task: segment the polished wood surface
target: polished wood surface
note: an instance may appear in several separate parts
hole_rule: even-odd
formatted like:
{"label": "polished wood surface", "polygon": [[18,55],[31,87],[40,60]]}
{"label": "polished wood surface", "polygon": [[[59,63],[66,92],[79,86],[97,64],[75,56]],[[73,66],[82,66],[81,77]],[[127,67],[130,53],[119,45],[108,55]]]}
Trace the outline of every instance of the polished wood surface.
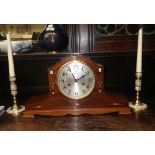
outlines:
{"label": "polished wood surface", "polygon": [[[23,116],[16,117],[9,115],[6,114],[1,117],[0,118],[0,130],[3,131],[108,131],[115,131],[113,130],[122,131],[136,131],[134,130],[143,131],[148,131],[152,130],[155,131],[155,99],[154,92],[150,90],[150,92],[143,92],[141,97],[144,102],[146,102],[148,106],[148,110],[146,112],[138,114],[122,115],[118,115],[118,113],[114,113],[101,115],[86,115],[88,114],[77,116],[73,116],[69,115],[63,116],[37,116],[33,118],[23,118]],[[27,94],[23,93],[25,94],[20,94],[17,99],[18,103],[23,105],[30,99],[33,94]],[[10,94],[3,94],[1,97],[1,103],[7,107],[12,105],[11,104],[11,96],[8,95]],[[134,91],[132,92],[127,92],[126,94],[128,101],[133,101],[135,98],[135,93]]]}
{"label": "polished wood surface", "polygon": [[106,115],[88,115],[72,116],[70,115],[58,117],[54,116],[50,117],[46,116],[38,116],[34,118],[24,118],[20,116],[16,117],[5,115],[1,118],[0,119],[0,130],[3,131],[115,131],[113,130],[122,131],[133,131],[137,130],[142,131],[146,131],[155,130],[155,116],[148,113],[147,113],[140,116],[132,115],[120,115],[116,114]]}

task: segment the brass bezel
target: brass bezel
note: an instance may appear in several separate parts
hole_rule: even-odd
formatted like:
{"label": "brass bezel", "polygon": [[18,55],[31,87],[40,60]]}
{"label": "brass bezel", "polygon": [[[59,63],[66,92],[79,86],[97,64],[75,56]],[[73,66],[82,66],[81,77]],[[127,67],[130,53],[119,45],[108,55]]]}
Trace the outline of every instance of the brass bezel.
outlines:
{"label": "brass bezel", "polygon": [[[93,70],[90,66],[91,65],[89,65],[83,61],[79,60],[71,60],[67,62],[61,66],[57,73],[56,80],[56,84],[60,92],[66,97],[70,99],[79,100],[83,99],[90,95],[94,89],[95,87],[96,81],[96,77]],[[62,69],[63,68],[67,65],[75,61],[81,63],[87,66],[91,71],[93,73],[94,79],[95,80],[92,88],[91,91],[90,91],[85,95],[81,97],[71,97],[67,95],[63,92],[61,90],[59,86],[58,77],[60,73],[60,72]]]}

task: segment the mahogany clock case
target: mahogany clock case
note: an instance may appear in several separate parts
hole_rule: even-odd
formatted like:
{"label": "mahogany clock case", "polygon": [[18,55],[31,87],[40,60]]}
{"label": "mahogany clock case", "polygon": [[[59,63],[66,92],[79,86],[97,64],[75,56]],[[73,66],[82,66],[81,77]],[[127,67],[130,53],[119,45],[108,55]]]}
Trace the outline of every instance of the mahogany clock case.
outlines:
{"label": "mahogany clock case", "polygon": [[[103,114],[107,113],[118,112],[121,114],[129,114],[130,110],[127,104],[128,104],[128,100],[122,95],[118,93],[106,92],[104,89],[104,72],[103,67],[92,60],[84,56],[70,56],[63,59],[59,62],[53,66],[48,68],[49,89],[49,93],[45,94],[38,96],[33,97],[27,102],[26,106],[26,110],[23,114],[24,117],[33,117],[37,115],[60,116],[68,114],[74,115],[87,114]],[[82,62],[88,65],[92,70],[95,75],[95,86],[92,92],[86,97],[82,99],[76,100],[78,99],[72,99],[68,98],[61,93],[57,85],[57,76],[58,72],[63,65],[69,62],[76,60],[77,60]]]}
{"label": "mahogany clock case", "polygon": [[54,66],[49,68],[48,71],[49,87],[49,93],[53,94],[54,92],[54,96],[59,96],[64,98],[64,96],[62,96],[62,94],[59,89],[57,85],[57,76],[60,69],[65,64],[72,61],[76,60],[84,63],[90,67],[93,72],[95,76],[96,81],[95,86],[92,92],[91,91],[91,96],[96,95],[97,95],[103,91],[104,84],[103,73],[103,67],[101,65],[94,63],[95,62],[83,56],[72,56],[70,57],[64,58],[63,60],[59,62]]}

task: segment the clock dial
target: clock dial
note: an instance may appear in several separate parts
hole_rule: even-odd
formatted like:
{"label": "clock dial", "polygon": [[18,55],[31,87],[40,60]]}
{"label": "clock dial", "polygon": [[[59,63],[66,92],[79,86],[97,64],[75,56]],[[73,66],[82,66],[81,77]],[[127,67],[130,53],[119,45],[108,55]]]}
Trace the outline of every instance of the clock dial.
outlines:
{"label": "clock dial", "polygon": [[57,76],[58,76],[57,80],[58,78],[57,84],[61,93],[68,97],[68,98],[75,99],[81,99],[87,96],[91,93],[94,88],[95,84],[95,77],[93,72],[89,66],[82,62],[77,60],[75,60],[65,64],[59,71]]}

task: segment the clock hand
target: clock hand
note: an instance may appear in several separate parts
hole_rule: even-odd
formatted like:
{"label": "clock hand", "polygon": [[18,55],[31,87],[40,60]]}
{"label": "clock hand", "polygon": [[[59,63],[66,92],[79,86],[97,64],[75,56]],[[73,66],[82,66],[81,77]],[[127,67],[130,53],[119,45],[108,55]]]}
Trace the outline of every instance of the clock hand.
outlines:
{"label": "clock hand", "polygon": [[78,81],[86,76],[86,74],[80,77],[81,78],[75,79]]}
{"label": "clock hand", "polygon": [[85,76],[89,74],[90,73],[87,73],[85,74],[79,78],[74,80],[76,81],[74,82],[77,82],[81,79],[85,77]]}
{"label": "clock hand", "polygon": [[75,82],[76,80],[74,74],[72,72],[70,67],[68,66],[66,66],[70,69],[69,70],[71,73],[74,79]]}
{"label": "clock hand", "polygon": [[74,74],[72,72],[72,75],[74,79],[75,83],[76,81]]}
{"label": "clock hand", "polygon": [[68,67],[70,72],[71,72],[71,68],[68,66],[66,67]]}

